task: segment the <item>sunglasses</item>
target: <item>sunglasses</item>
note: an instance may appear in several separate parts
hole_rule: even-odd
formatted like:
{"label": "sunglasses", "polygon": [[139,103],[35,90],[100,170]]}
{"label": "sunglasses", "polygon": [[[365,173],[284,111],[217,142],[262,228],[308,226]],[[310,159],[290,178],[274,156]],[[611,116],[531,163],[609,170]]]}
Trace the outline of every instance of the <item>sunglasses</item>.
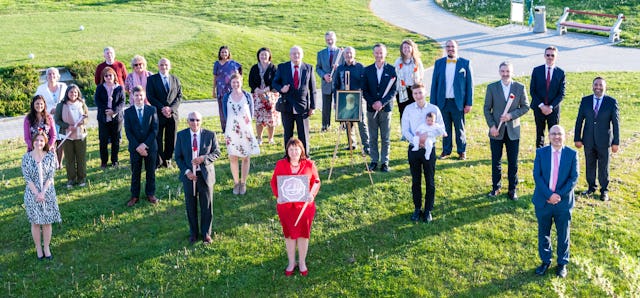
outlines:
{"label": "sunglasses", "polygon": [[200,119],[191,119],[191,118],[187,120],[190,122],[199,122],[202,120]]}
{"label": "sunglasses", "polygon": [[546,57],[555,57],[555,54],[545,54]]}
{"label": "sunglasses", "polygon": [[132,65],[135,67],[140,66],[144,66],[144,64],[142,63],[137,63]]}

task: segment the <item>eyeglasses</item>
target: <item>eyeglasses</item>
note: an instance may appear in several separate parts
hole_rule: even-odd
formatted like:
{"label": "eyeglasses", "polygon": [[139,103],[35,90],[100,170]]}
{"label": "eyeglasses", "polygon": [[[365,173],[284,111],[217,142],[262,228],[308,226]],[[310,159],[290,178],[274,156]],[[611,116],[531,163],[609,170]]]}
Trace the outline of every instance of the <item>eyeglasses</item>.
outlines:
{"label": "eyeglasses", "polygon": [[545,54],[546,57],[555,57],[555,54]]}
{"label": "eyeglasses", "polygon": [[132,65],[135,67],[140,66],[144,66],[144,64],[142,63],[137,63]]}
{"label": "eyeglasses", "polygon": [[191,118],[187,120],[190,122],[199,122],[202,120],[200,119],[193,119]]}
{"label": "eyeglasses", "polygon": [[564,133],[554,132],[549,134],[551,136],[562,136],[563,134]]}

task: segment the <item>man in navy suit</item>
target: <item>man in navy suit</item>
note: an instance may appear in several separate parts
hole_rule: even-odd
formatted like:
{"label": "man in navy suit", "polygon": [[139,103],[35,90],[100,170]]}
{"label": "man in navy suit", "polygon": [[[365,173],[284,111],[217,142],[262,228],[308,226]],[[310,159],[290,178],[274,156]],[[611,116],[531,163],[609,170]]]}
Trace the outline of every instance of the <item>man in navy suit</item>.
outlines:
{"label": "man in navy suit", "polygon": [[539,275],[544,275],[550,266],[552,257],[551,234],[551,226],[555,221],[557,237],[557,246],[556,250],[558,266],[555,273],[563,279],[567,274],[566,266],[569,260],[570,227],[571,215],[574,204],[574,189],[577,183],[578,173],[578,159],[576,151],[564,146],[565,130],[560,125],[555,125],[550,129],[549,134],[551,145],[537,149],[534,162],[533,175],[535,187],[532,199],[538,224],[538,251],[542,264],[534,271]]}
{"label": "man in navy suit", "polygon": [[558,57],[558,50],[555,46],[550,46],[545,49],[545,64],[535,67],[532,72],[530,84],[531,108],[533,110],[536,128],[536,148],[543,147],[545,138],[545,128],[550,128],[559,123],[560,115],[560,104],[563,100],[565,95],[565,74],[563,70],[555,65],[556,60]]}
{"label": "man in navy suit", "polygon": [[297,128],[298,138],[304,145],[308,156],[309,154],[309,116],[313,115],[316,106],[315,97],[316,84],[312,66],[302,62],[304,54],[302,48],[298,46],[293,46],[290,50],[290,61],[278,65],[272,84],[272,88],[276,89],[281,95],[284,102],[283,109],[281,115],[284,132],[284,140],[285,148],[287,142],[293,135],[294,123]]}
{"label": "man in navy suit", "polygon": [[[373,171],[377,168],[378,162],[382,163],[380,171],[385,172],[389,172],[390,133],[393,99],[396,93],[395,82],[397,78],[394,66],[387,63],[385,60],[387,53],[386,45],[378,43],[373,48],[373,54],[376,61],[364,69],[364,83],[362,87],[363,95],[367,104],[367,119],[370,139],[369,142],[371,162],[368,167],[369,171]],[[379,151],[378,138],[379,133],[380,137],[381,152]]]}
{"label": "man in navy suit", "polygon": [[438,106],[442,113],[447,136],[443,138],[443,149],[440,159],[445,159],[449,157],[453,149],[452,138],[453,138],[452,127],[452,123],[455,128],[455,132],[457,151],[460,160],[466,160],[466,145],[465,122],[464,115],[471,111],[473,99],[473,86],[472,71],[469,60],[458,57],[458,43],[454,40],[448,40],[445,45],[446,56],[435,61],[431,86],[430,99],[430,103]]}
{"label": "man in navy suit", "polygon": [[596,169],[600,185],[601,201],[609,201],[608,191],[609,177],[609,157],[610,151],[616,153],[619,149],[619,112],[616,99],[606,95],[606,81],[601,77],[596,77],[593,81],[592,87],[594,94],[582,98],[578,112],[575,127],[574,141],[577,148],[584,146],[586,166],[586,178],[588,185],[588,189],[581,193],[584,195],[592,195],[596,190]]}
{"label": "man in navy suit", "polygon": [[325,39],[327,47],[317,53],[316,73],[322,78],[321,82],[322,98],[322,131],[326,131],[330,127],[331,121],[331,112],[333,100],[333,92],[334,90],[332,81],[333,81],[331,74],[336,60],[341,59],[338,57],[339,49],[335,44],[337,40],[336,34],[332,31],[325,32]]}
{"label": "man in navy suit", "polygon": [[168,59],[163,58],[158,61],[158,67],[159,73],[153,75],[148,78],[146,89],[148,99],[151,105],[155,106],[158,114],[159,124],[159,129],[157,137],[158,149],[158,167],[171,167],[170,161],[173,155],[179,118],[178,110],[182,99],[181,85],[179,79],[175,76],[169,73],[172,65]]}
{"label": "man in navy suit", "polygon": [[141,173],[143,159],[144,161],[146,174],[145,193],[148,201],[155,205],[158,201],[155,195],[156,186],[155,183],[155,174],[157,154],[157,144],[156,137],[158,130],[158,120],[155,107],[144,104],[146,97],[146,93],[142,86],[135,86],[132,91],[132,100],[134,104],[127,108],[124,113],[125,131],[129,144],[128,148],[130,155],[130,161],[132,174],[131,179],[131,197],[127,204],[130,208],[138,202],[140,195]]}
{"label": "man in navy suit", "polygon": [[[179,179],[183,182],[186,209],[189,225],[190,235],[189,240],[191,244],[195,243],[200,232],[204,244],[210,244],[212,240],[211,235],[213,206],[213,190],[216,178],[215,174],[214,161],[220,157],[220,151],[215,133],[209,130],[201,128],[202,122],[202,115],[198,112],[191,112],[188,116],[188,128],[178,132],[175,153],[175,160],[179,168]],[[198,207],[200,211],[200,226],[198,226]]]}

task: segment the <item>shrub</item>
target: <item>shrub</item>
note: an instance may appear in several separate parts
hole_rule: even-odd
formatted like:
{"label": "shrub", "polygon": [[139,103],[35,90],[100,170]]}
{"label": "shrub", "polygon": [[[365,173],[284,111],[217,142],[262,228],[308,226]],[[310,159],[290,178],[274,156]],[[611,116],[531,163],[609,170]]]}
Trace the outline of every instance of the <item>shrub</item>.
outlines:
{"label": "shrub", "polygon": [[38,72],[32,65],[23,65],[17,66],[0,69],[0,116],[15,116],[24,114],[28,111],[30,99],[35,92],[39,83]]}

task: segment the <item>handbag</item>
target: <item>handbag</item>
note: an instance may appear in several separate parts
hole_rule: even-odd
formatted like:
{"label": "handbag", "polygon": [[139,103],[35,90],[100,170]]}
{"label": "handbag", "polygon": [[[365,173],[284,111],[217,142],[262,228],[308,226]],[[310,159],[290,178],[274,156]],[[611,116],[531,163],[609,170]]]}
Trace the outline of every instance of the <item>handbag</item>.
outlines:
{"label": "handbag", "polygon": [[276,111],[281,112],[283,112],[286,101],[283,97],[280,97],[277,101],[275,105],[275,107]]}

